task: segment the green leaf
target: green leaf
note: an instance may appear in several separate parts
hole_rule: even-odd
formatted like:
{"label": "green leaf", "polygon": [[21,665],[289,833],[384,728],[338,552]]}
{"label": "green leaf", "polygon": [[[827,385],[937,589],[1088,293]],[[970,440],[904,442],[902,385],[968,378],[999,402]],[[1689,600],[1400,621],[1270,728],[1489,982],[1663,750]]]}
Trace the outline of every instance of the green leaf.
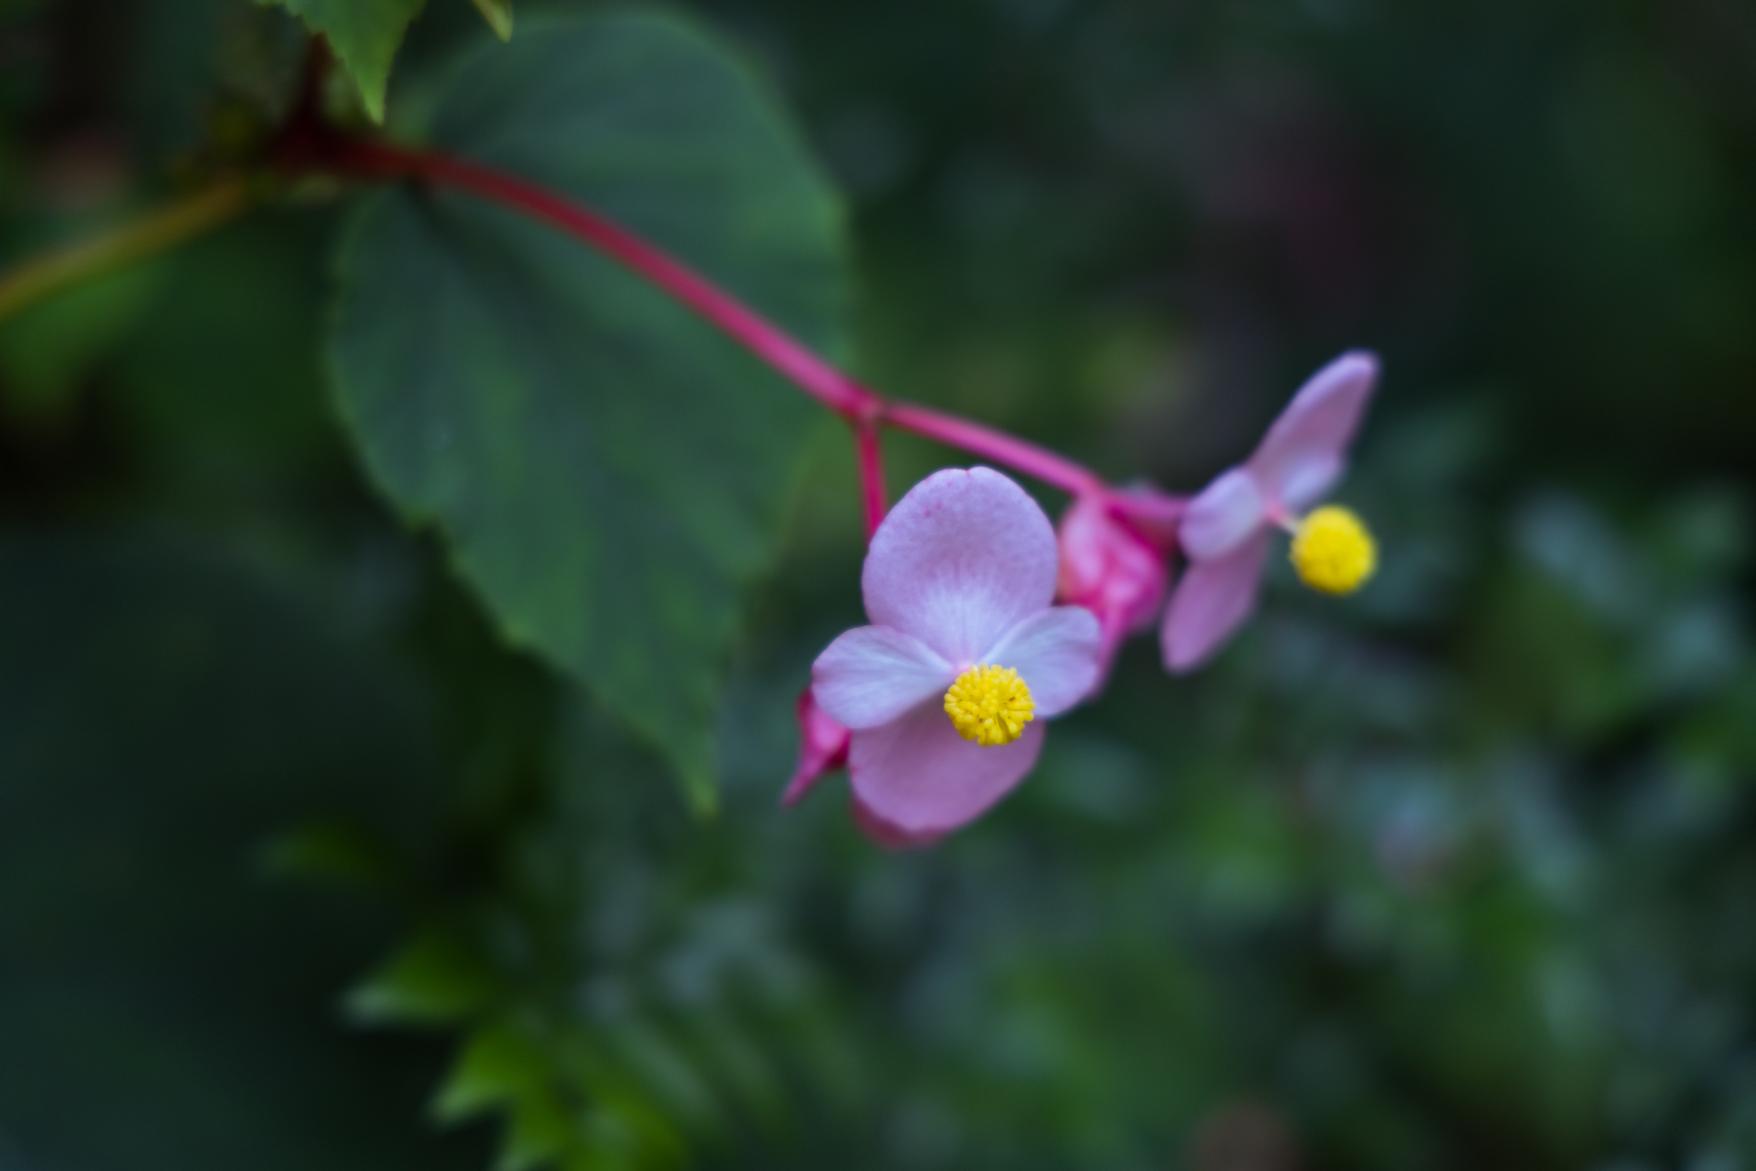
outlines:
{"label": "green leaf", "polygon": [[375,1024],[391,1022],[412,1024],[449,1023],[466,1017],[486,1003],[493,991],[493,978],[473,951],[449,931],[435,929],[416,936],[347,996],[348,1015],[360,1023]]}
{"label": "green leaf", "polygon": [[295,878],[352,892],[393,890],[399,876],[395,856],[382,839],[356,824],[341,822],[318,822],[294,828],[271,839],[258,851],[258,861],[264,873],[276,877]]}
{"label": "green leaf", "polygon": [[503,41],[509,40],[512,34],[514,21],[511,0],[472,0],[476,7],[498,37]]}
{"label": "green leaf", "polygon": [[[744,589],[769,560],[817,409],[736,345],[617,264],[544,226],[466,195],[405,189],[379,193],[362,209],[344,246],[332,356],[342,410],[374,478],[412,522],[440,526],[461,572],[485,600],[507,636],[580,677],[603,703],[663,751],[699,805],[712,804],[711,720]],[[628,14],[544,24],[468,60],[439,102],[432,135],[442,148],[531,179],[591,205],[683,259],[820,349],[833,347],[844,290],[839,205],[757,83],[723,49],[679,22],[650,15]]]}
{"label": "green leaf", "polygon": [[282,6],[300,18],[313,34],[324,35],[335,55],[356,84],[368,115],[376,122],[383,122],[385,97],[393,60],[407,29],[426,0],[257,0],[258,4]]}
{"label": "green leaf", "polygon": [[511,1114],[500,1154],[495,1163],[495,1171],[535,1171],[564,1152],[573,1130],[568,1115],[563,1106],[551,1097],[531,1096],[518,1101]]}
{"label": "green leaf", "polygon": [[432,1106],[434,1116],[443,1123],[460,1121],[542,1090],[545,1059],[542,1049],[528,1034],[511,1026],[486,1026],[470,1036]]}

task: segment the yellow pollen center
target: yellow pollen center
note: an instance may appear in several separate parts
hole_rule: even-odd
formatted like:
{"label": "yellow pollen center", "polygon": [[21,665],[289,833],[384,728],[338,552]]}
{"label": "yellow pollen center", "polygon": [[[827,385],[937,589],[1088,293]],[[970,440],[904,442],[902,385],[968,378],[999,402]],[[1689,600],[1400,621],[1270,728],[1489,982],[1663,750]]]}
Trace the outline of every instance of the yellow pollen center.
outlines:
{"label": "yellow pollen center", "polygon": [[1290,558],[1301,580],[1313,589],[1335,595],[1350,594],[1371,577],[1376,567],[1377,553],[1374,539],[1363,523],[1352,511],[1340,506],[1329,505],[1313,510],[1297,527],[1290,547]]}
{"label": "yellow pollen center", "polygon": [[944,708],[953,726],[962,737],[982,746],[997,746],[1015,741],[1034,718],[1034,701],[1027,684],[1014,669],[984,664],[967,668],[951,685],[944,696]]}

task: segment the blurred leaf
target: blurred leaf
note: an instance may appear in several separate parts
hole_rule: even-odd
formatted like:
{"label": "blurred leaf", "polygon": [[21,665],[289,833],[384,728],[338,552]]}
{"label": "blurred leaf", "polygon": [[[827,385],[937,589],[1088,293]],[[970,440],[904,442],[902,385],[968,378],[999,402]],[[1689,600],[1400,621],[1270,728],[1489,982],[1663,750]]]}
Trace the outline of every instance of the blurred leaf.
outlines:
{"label": "blurred leaf", "polygon": [[[732,343],[614,263],[541,225],[453,193],[386,191],[363,207],[342,254],[343,289],[331,348],[342,408],[375,478],[411,521],[440,525],[463,575],[478,589],[509,638],[573,672],[608,706],[664,751],[700,805],[713,801],[710,727],[722,661],[735,632],[742,590],[771,556],[816,410]],[[441,101],[432,136],[444,147],[584,200],[722,282],[821,349],[832,345],[843,293],[838,208],[794,136],[744,69],[711,41],[674,20],[633,14],[546,24],[467,62]]]}
{"label": "blurred leaf", "polygon": [[566,1112],[553,1098],[541,1094],[522,1097],[513,1108],[500,1155],[495,1164],[495,1171],[528,1171],[546,1164],[561,1154],[567,1145],[572,1131]]}
{"label": "blurred leaf", "polygon": [[0,324],[0,399],[8,415],[26,425],[52,427],[63,420],[74,404],[83,379],[108,356],[117,340],[128,333],[162,283],[163,266],[152,264],[127,269],[102,279],[82,284],[39,303],[13,319]]}
{"label": "blurred leaf", "polygon": [[363,1023],[442,1024],[462,1020],[486,1004],[494,988],[492,975],[469,946],[447,929],[431,929],[415,937],[350,992],[346,1001],[350,1016]]}
{"label": "blurred leaf", "polygon": [[266,873],[277,876],[291,876],[317,883],[327,883],[353,892],[376,889],[381,890],[394,886],[398,873],[390,847],[381,837],[368,833],[353,823],[313,823],[274,837],[260,852],[260,862]]}
{"label": "blurred leaf", "polygon": [[499,1025],[481,1028],[469,1037],[433,1104],[434,1116],[444,1122],[460,1121],[524,1096],[540,1083],[544,1059],[541,1047],[523,1031],[508,1026]]}
{"label": "blurred leaf", "polygon": [[257,4],[278,5],[298,16],[312,33],[322,35],[357,86],[366,111],[374,122],[383,122],[385,98],[393,60],[410,23],[425,4],[425,0],[256,0]]}
{"label": "blurred leaf", "polygon": [[514,20],[511,0],[472,0],[475,5],[494,32],[503,41],[510,40],[513,30]]}
{"label": "blurred leaf", "polygon": [[[289,485],[321,468],[341,466],[346,454],[325,395],[319,355],[325,274],[322,251],[335,221],[326,214],[267,209],[162,258],[153,265],[159,287],[176,293],[151,298],[130,332],[106,357],[118,416],[140,468],[175,497],[183,513],[239,515],[263,524],[286,523],[285,513],[263,506],[284,500]],[[274,280],[259,280],[266,266],[274,272]]]}
{"label": "blurred leaf", "polygon": [[[487,994],[460,1024],[458,1054],[432,1101],[431,1114],[445,1123],[492,1115],[504,1126],[499,1167],[659,1169],[686,1165],[692,1154],[748,1136],[781,1137],[806,1114],[805,1104],[831,1101],[858,1064],[795,942],[769,908],[775,899],[727,892],[732,873],[761,881],[769,851],[755,849],[725,821],[689,818],[662,787],[643,783],[661,764],[612,719],[584,711],[567,727],[568,753],[584,751],[579,762],[565,764],[514,832],[499,835],[482,883],[434,892],[438,913],[495,925],[496,930],[452,934],[439,943],[445,971],[494,969]],[[655,833],[671,840],[667,866],[651,862]],[[578,769],[619,778],[616,786],[586,785]],[[421,932],[410,951],[433,949],[431,932]]]}
{"label": "blurred leaf", "polygon": [[306,40],[300,25],[262,7],[266,0],[244,5],[235,0],[153,0],[139,6],[129,23],[134,39],[121,79],[121,117],[134,144],[150,165],[186,161],[198,151],[239,157],[264,140],[290,109],[298,90]]}

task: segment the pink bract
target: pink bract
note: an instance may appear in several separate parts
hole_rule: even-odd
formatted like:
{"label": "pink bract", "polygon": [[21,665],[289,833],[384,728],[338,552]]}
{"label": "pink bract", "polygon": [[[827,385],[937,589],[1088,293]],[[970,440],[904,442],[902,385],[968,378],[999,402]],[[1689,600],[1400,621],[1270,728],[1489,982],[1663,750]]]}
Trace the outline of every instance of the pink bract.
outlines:
{"label": "pink bract", "polygon": [[1191,670],[1205,662],[1230,638],[1254,610],[1271,525],[1293,518],[1319,501],[1344,472],[1347,451],[1377,380],[1379,363],[1374,355],[1356,350],[1337,358],[1309,379],[1271,426],[1248,462],[1221,474],[1192,500],[1179,528],[1179,541],[1190,563],[1171,599],[1161,627],[1161,643],[1166,667],[1176,673]]}
{"label": "pink bract", "polygon": [[[845,632],[820,655],[813,667],[812,699],[822,715],[850,730],[848,763],[858,818],[875,838],[889,845],[919,844],[967,824],[1001,799],[1030,771],[1040,751],[1045,721],[1078,703],[1097,681],[1101,654],[1099,622],[1087,608],[1052,605],[1057,575],[1057,544],[1047,516],[1021,488],[999,472],[980,467],[942,471],[923,480],[897,503],[872,537],[862,577],[865,607],[872,624]],[[1013,668],[1025,680],[1035,703],[1035,718],[1015,742],[983,747],[961,737],[943,710],[944,692],[964,670],[982,663]]]}
{"label": "pink bract", "polygon": [[822,711],[815,701],[811,691],[808,687],[799,696],[796,706],[800,748],[794,772],[782,796],[781,805],[790,807],[804,798],[812,787],[826,774],[846,764],[849,746],[849,730]]}

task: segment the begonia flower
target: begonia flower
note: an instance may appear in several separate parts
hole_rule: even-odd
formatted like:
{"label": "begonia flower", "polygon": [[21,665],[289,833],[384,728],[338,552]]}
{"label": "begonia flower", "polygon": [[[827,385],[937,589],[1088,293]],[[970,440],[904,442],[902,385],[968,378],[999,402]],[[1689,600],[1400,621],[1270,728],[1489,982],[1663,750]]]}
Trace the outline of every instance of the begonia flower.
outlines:
{"label": "begonia flower", "polygon": [[1057,597],[1062,601],[1090,609],[1099,620],[1101,635],[1101,664],[1106,670],[1119,646],[1128,636],[1150,628],[1163,606],[1169,573],[1166,551],[1146,534],[1116,514],[1110,499],[1098,493],[1078,496],[1061,518],[1058,534],[1060,561]]}
{"label": "begonia flower", "polygon": [[1276,419],[1247,463],[1222,473],[1191,501],[1178,529],[1178,541],[1190,564],[1169,601],[1161,629],[1161,644],[1167,668],[1179,672],[1196,668],[1214,654],[1254,611],[1262,569],[1275,527],[1291,532],[1290,559],[1302,580],[1314,588],[1339,595],[1360,587],[1376,568],[1376,548],[1370,533],[1351,511],[1332,505],[1312,509],[1342,476],[1349,446],[1378,377],[1378,362],[1369,352],[1350,352],[1331,362],[1309,380]]}
{"label": "begonia flower", "polygon": [[856,816],[868,833],[888,845],[910,845],[932,840],[975,819],[1012,790],[1034,765],[1042,747],[1044,722],[1076,705],[1091,690],[1099,674],[1101,643],[1098,619],[1082,606],[1052,606],[1057,576],[1057,539],[1044,512],[1016,483],[990,468],[943,470],[921,481],[894,506],[872,537],[861,579],[868,625],[849,630],[832,642],[813,664],[812,700],[822,714],[850,730],[848,764]]}

